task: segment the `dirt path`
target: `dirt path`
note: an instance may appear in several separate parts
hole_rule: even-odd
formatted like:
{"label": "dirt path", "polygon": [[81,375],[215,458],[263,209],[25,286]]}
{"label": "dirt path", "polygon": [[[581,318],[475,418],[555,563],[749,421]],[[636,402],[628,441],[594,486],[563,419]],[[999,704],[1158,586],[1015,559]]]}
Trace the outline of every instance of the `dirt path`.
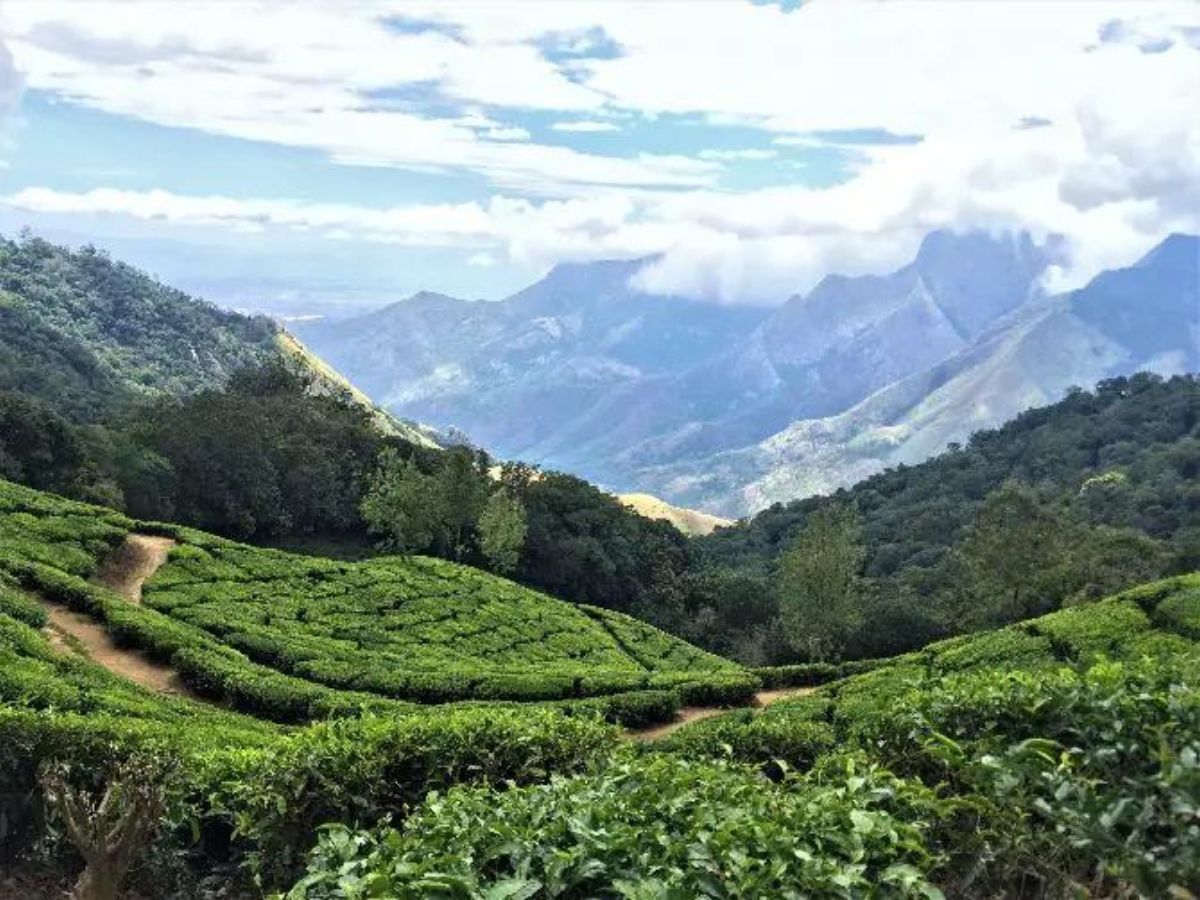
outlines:
{"label": "dirt path", "polygon": [[[194,696],[171,667],[153,660],[139,651],[118,646],[104,626],[88,615],[76,612],[63,605],[39,598],[50,619],[45,631],[50,644],[61,653],[79,653],[118,676],[158,693],[188,696]],[[169,538],[132,534],[102,565],[94,580],[134,603],[140,603],[143,584],[164,563],[174,541]]]}
{"label": "dirt path", "polygon": [[119,594],[131,603],[140,604],[143,585],[165,562],[170,550],[176,542],[171,538],[137,534],[129,534],[125,541],[102,565],[94,580]]}
{"label": "dirt path", "polygon": [[190,691],[171,667],[157,662],[135,650],[119,647],[102,624],[85,614],[78,613],[62,605],[41,600],[50,620],[47,629],[49,642],[62,652],[69,653],[80,651],[90,660],[119,676],[155,692],[191,696]]}
{"label": "dirt path", "polygon": [[[737,708],[713,707],[683,707],[673,721],[641,729],[626,731],[625,736],[630,739],[640,741],[654,741],[668,736],[689,723],[730,712]],[[761,708],[786,699],[810,695],[816,690],[811,687],[766,690],[757,692],[754,697],[754,706]]]}

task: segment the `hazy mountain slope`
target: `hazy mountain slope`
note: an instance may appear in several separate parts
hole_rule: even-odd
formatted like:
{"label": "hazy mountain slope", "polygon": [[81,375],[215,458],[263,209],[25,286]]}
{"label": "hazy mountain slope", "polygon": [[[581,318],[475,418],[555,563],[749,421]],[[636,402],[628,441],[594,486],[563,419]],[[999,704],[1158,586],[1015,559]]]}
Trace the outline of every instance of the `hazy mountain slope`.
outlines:
{"label": "hazy mountain slope", "polygon": [[966,440],[973,431],[997,425],[1030,407],[1056,401],[1072,385],[1087,386],[1105,378],[1141,370],[1170,374],[1200,370],[1200,238],[1174,235],[1131,268],[1101,274],[1083,289],[1022,309],[945,362],[889,386],[837,416],[798,421],[756,445],[705,459],[645,471],[637,483],[658,486],[671,501],[740,515],[771,504],[848,485],[891,464],[919,462],[953,442]]}
{"label": "hazy mountain slope", "polygon": [[808,295],[794,297],[767,317],[744,341],[732,341],[724,351],[687,371],[640,381],[609,393],[552,436],[532,446],[534,458],[617,486],[635,485],[653,493],[675,489],[649,473],[756,443],[799,420],[839,413],[886,385],[936,364],[969,345],[986,326],[1038,297],[1037,281],[1052,256],[1024,235],[1000,236],[936,232],[926,237],[914,262],[887,276],[827,277]]}
{"label": "hazy mountain slope", "polygon": [[797,419],[840,412],[888,383],[922,370],[963,348],[988,324],[1031,299],[1050,255],[1025,236],[938,233],[928,236],[914,262],[885,277],[829,277],[808,295],[795,297],[775,311],[730,307],[641,294],[629,287],[643,260],[559,266],[537,284],[499,303],[470,303],[425,293],[354,320],[298,326],[305,340],[381,403],[401,415],[443,426],[455,425],[497,453],[572,471],[614,486],[625,486],[643,469],[738,448],[768,437]]}
{"label": "hazy mountain slope", "polygon": [[668,374],[684,371],[748,334],[764,315],[760,310],[714,306],[636,292],[628,283],[642,264],[641,260],[558,266],[539,282],[505,300],[494,303],[458,301],[438,295],[421,294],[356,319],[332,323],[307,323],[296,329],[308,344],[394,413],[447,427],[455,425],[498,454],[545,461],[546,451],[561,441],[579,415],[632,388]]}

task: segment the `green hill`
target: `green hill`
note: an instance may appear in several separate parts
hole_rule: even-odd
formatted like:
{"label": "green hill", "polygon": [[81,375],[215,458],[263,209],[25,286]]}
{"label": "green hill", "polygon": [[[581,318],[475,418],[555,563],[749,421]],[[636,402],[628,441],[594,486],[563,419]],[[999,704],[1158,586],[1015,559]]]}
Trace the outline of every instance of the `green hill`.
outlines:
{"label": "green hill", "polygon": [[0,388],[37,397],[71,419],[94,420],[124,401],[138,396],[187,393],[219,385],[233,369],[264,361],[276,353],[277,328],[269,319],[229,313],[160,283],[131,266],[111,259],[91,246],[75,251],[34,238],[0,240]]}
{"label": "green hill", "polygon": [[[1000,629],[951,639],[887,661],[850,663],[857,674],[828,681],[808,696],[743,710],[680,729],[666,741],[621,745],[600,716],[631,711],[670,713],[664,694],[699,702],[743,702],[754,682],[745,672],[628,617],[576,607],[456,564],[427,559],[385,558],[354,564],[257,549],[177,526],[162,526],[0,482],[0,858],[31,864],[27,853],[41,840],[40,858],[58,878],[79,869],[70,847],[45,828],[61,819],[41,787],[48,773],[63,772],[75,791],[115,785],[128,792],[134,777],[163,795],[165,805],[152,840],[138,850],[137,889],[147,896],[194,898],[197,882],[235,898],[295,886],[289,896],[312,900],[365,896],[1075,896],[1087,884],[1097,896],[1180,896],[1197,871],[1200,837],[1189,823],[1200,793],[1194,765],[1200,747],[1200,574],[1155,583]],[[103,625],[114,652],[134,654],[173,668],[192,697],[155,693],[114,674],[111,655],[91,659],[54,627],[68,607]],[[152,573],[129,554],[130,536],[153,533],[175,541],[166,563]],[[759,670],[769,684],[810,683],[840,674],[832,666]],[[472,699],[431,707],[412,700]]]}
{"label": "green hill", "polygon": [[[636,691],[680,690],[686,700],[745,699],[757,682],[742,669],[622,614],[563,602],[477,570],[435,559],[390,557],[358,563],[345,563],[243,545],[187,528],[140,524],[122,515],[0,482],[0,571],[43,599],[64,604],[102,621],[119,642],[172,665],[193,692],[267,718],[292,722],[358,710],[397,711],[397,701],[440,702],[474,699],[536,701],[570,700]],[[176,540],[165,564],[147,581],[140,603],[133,603],[86,579],[134,532],[148,530]]]}

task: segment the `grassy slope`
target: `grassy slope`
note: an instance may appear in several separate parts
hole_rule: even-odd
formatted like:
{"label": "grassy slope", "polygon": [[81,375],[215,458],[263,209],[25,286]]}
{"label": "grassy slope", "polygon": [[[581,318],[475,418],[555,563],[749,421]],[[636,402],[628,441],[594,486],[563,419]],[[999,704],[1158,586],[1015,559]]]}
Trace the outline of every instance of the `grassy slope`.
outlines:
{"label": "grassy slope", "polygon": [[731,520],[699,511],[673,505],[652,495],[643,493],[618,494],[618,499],[640,515],[650,518],[666,520],[686,535],[707,535],[712,533],[715,529],[733,524]]}
{"label": "grassy slope", "polygon": [[190,687],[252,713],[286,722],[366,709],[387,712],[412,708],[401,701],[506,700],[563,700],[649,689],[672,689],[747,694],[755,680],[732,664],[621,614],[568,604],[479,571],[438,560],[393,558],[347,563],[246,546],[189,529],[149,525],[178,539],[168,562],[146,586],[143,606],[134,606],[85,580],[128,532],[148,527],[118,514],[0,482],[0,569],[23,587],[68,604],[104,622],[114,636],[176,666]]}
{"label": "grassy slope", "polygon": [[1192,659],[1200,662],[1200,572],[1150,583],[1103,600],[1066,609],[999,629],[952,638],[880,663],[868,671],[828,683],[809,696],[777,703],[760,712],[739,711],[686,726],[665,742],[664,747],[696,753],[727,754],[759,762],[781,759],[792,765],[805,766],[826,751],[852,740],[854,735],[880,726],[903,701],[941,691],[967,679],[999,682],[1012,673],[1085,668],[1103,659],[1175,661]]}

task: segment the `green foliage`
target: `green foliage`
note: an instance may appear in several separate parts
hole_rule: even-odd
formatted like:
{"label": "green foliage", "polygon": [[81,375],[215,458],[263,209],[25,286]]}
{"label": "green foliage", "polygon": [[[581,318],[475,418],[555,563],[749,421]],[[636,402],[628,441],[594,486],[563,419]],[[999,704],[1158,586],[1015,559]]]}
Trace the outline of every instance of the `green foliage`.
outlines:
{"label": "green foliage", "polygon": [[402,831],[354,834],[339,826],[326,831],[308,872],[287,897],[314,900],[376,896],[439,898],[563,898],[808,897],[850,898],[883,891],[894,897],[941,897],[940,892],[921,874],[933,863],[921,840],[921,829],[940,812],[930,792],[872,767],[848,762],[840,769],[774,786],[744,767],[651,757],[615,764],[599,775],[553,778],[550,783],[497,794],[471,787],[431,796]]}
{"label": "green foliage", "polygon": [[35,628],[41,628],[46,624],[47,618],[45,611],[38,603],[12,584],[7,584],[0,579],[0,614],[5,615]]}
{"label": "green foliage", "polygon": [[[1062,511],[1042,501],[1033,490],[1014,482],[1008,482],[988,496],[965,536],[960,549],[970,581],[976,587],[971,596],[975,607],[964,611],[962,620],[987,625],[1024,618],[1047,610],[1051,598],[1063,596],[1062,582],[1079,539],[1077,529]],[[975,597],[992,599],[992,603],[978,602]]]}
{"label": "green foliage", "polygon": [[971,870],[952,872],[966,890],[986,892],[981,882],[991,881],[995,893],[1036,880],[1050,896],[1066,896],[1089,884],[1098,896],[1119,893],[1124,885],[1144,896],[1168,896],[1193,883],[1200,866],[1200,836],[1192,820],[1200,792],[1200,695],[1193,680],[1199,657],[1192,655],[1160,665],[1146,661],[1131,667],[1105,663],[1081,673],[1062,668],[1023,673],[981,672],[947,682],[905,700],[873,735],[885,761],[902,772],[916,772],[965,796],[983,817],[975,840],[963,842],[960,834],[942,834],[961,858],[977,852],[990,859],[986,874]]}
{"label": "green foliage", "polygon": [[94,246],[72,250],[25,236],[19,241],[0,240],[0,288],[8,299],[0,307],[0,391],[12,391],[43,400],[69,419],[94,421],[138,397],[162,393],[176,395],[219,385],[233,369],[263,361],[275,353],[276,328],[267,318],[251,318],[224,311],[165,286],[128,265],[113,261]]}
{"label": "green foliage", "polygon": [[369,411],[348,395],[319,388],[312,377],[296,373],[281,362],[236,371],[221,389],[211,389],[181,398],[163,398],[131,420],[124,430],[139,450],[114,464],[131,513],[145,519],[174,519],[240,537],[353,530],[361,527],[358,504],[364,490],[366,474],[386,442]]}
{"label": "green foliage", "polygon": [[808,498],[765,510],[748,521],[692,541],[703,569],[688,577],[684,591],[688,639],[757,665],[796,661],[797,654],[783,643],[777,608],[764,607],[761,587],[813,515],[827,508],[854,505],[862,516],[866,584],[856,608],[861,624],[848,636],[847,657],[887,656],[915,649],[934,640],[1058,608],[1062,603],[1099,597],[1143,581],[1200,567],[1200,383],[1193,374],[1167,379],[1141,374],[1100,383],[1093,392],[1076,391],[1054,405],[1028,411],[997,430],[976,433],[968,443],[920,464],[887,470],[833,496]]}
{"label": "green foliage", "polygon": [[493,571],[506,574],[515,571],[518,565],[528,526],[526,513],[523,506],[503,488],[492,493],[480,514],[478,523],[481,550]]}
{"label": "green foliage", "polygon": [[815,661],[823,661],[840,656],[848,636],[857,627],[860,614],[859,591],[859,576],[865,555],[861,542],[861,522],[856,510],[846,506],[828,506],[817,511],[800,531],[791,547],[780,559],[777,584],[784,635],[791,645]]}
{"label": "green foliage", "polygon": [[200,782],[215,786],[211,808],[232,824],[234,837],[251,869],[270,884],[293,873],[316,836],[317,827],[332,820],[350,825],[373,824],[386,815],[399,819],[428,792],[467,782],[496,786],[537,782],[556,772],[578,772],[604,759],[616,740],[612,729],[589,716],[566,717],[557,712],[472,709],[398,719],[373,719],[325,723],[260,748],[231,753],[216,752],[197,761]]}
{"label": "green foliage", "polygon": [[412,459],[404,459],[389,449],[382,454],[361,505],[362,516],[373,533],[382,536],[386,546],[401,552],[415,552],[429,550],[439,536],[443,516],[436,477],[424,474]]}
{"label": "green foliage", "polygon": [[513,578],[573,602],[614,609],[631,614],[677,634],[684,630],[683,581],[691,560],[689,539],[666,522],[647,519],[632,512],[615,498],[580,479],[551,471],[535,477],[519,467],[505,467],[504,484],[526,510],[528,527],[521,560]]}
{"label": "green foliage", "polygon": [[1157,604],[1154,610],[1154,621],[1159,627],[1190,639],[1200,641],[1200,579],[1193,579],[1193,583]]}

